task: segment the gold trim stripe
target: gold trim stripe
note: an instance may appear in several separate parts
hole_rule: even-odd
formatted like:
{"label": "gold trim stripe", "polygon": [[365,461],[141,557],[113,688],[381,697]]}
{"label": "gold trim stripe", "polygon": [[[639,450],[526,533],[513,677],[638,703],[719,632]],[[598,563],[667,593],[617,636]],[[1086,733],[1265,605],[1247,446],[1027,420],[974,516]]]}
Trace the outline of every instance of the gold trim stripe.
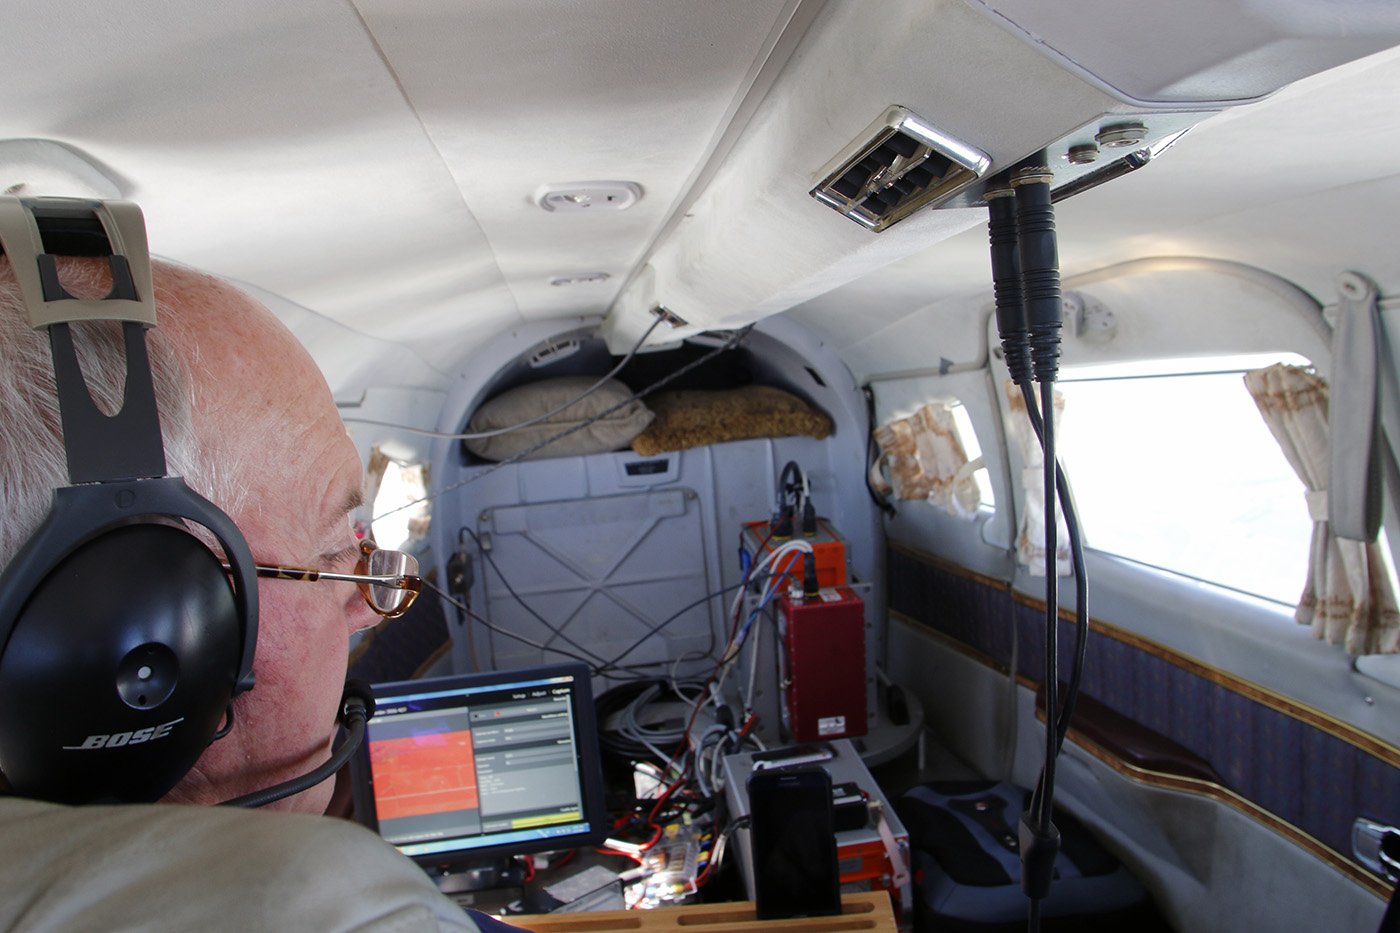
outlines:
{"label": "gold trim stripe", "polygon": [[[1189,657],[1155,641],[1090,616],[1090,631],[1131,646],[1273,710],[1293,718],[1365,752],[1393,767],[1400,768],[1400,748],[1315,708],[1305,705],[1265,687]],[[1021,605],[1044,612],[1045,600],[1011,590],[1009,582],[997,580],[913,548],[891,542],[889,547],[930,566],[1003,592],[1010,592],[1013,600]],[[1062,608],[1058,614],[1062,620],[1077,624],[1075,610]]]}
{"label": "gold trim stripe", "polygon": [[1140,768],[1123,760],[1071,727],[1066,736],[1084,750],[1129,779],[1154,787],[1204,796],[1233,807],[1309,852],[1381,899],[1389,899],[1393,885],[1339,853],[1316,838],[1250,800],[1217,783]]}
{"label": "gold trim stripe", "polygon": [[889,550],[898,551],[918,561],[950,572],[1001,592],[1011,592],[1011,583],[969,569],[931,554],[890,540],[886,545]]}
{"label": "gold trim stripe", "polygon": [[918,620],[892,609],[887,610],[890,617],[911,627],[917,628],[920,633],[940,643],[945,647],[993,670],[1004,676],[1011,671],[1008,664]]}
{"label": "gold trim stripe", "polygon": [[[1389,898],[1392,888],[1387,882],[1334,850],[1314,837],[1245,797],[1217,783],[1141,768],[1131,764],[1094,742],[1072,727],[1066,736],[1087,752],[1130,780],[1153,787],[1204,796],[1234,808],[1307,851],[1381,899]],[[904,614],[891,610],[891,617],[904,624],[916,627],[955,652],[1003,674],[1006,668],[989,656]],[[1016,678],[1018,686],[1033,691],[1039,689],[1040,683],[1018,674]],[[1044,710],[1037,708],[1037,718],[1043,720]]]}

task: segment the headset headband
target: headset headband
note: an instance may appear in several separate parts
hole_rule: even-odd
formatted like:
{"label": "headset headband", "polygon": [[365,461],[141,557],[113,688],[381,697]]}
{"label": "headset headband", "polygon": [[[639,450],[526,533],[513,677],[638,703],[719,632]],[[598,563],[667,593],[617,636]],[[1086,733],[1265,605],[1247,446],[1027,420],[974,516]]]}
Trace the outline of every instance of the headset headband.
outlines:
{"label": "headset headband", "polygon": [[[233,568],[234,598],[247,624],[234,694],[252,688],[257,614],[256,568],[249,548],[232,520],[176,477],[168,477],[143,330],[156,323],[153,281],[144,220],[140,208],[132,202],[0,196],[0,247],[9,258],[34,329],[49,328],[71,486],[56,489],[50,514],[0,578],[0,650],[5,646],[28,593],[11,581],[40,579],[72,549],[108,527],[138,515],[160,515],[190,520],[214,533]],[[92,401],[73,350],[69,321],[122,321],[127,359],[126,392],[122,409],[114,417],[103,414]],[[106,256],[114,286],[104,299],[77,299],[64,290],[57,275],[56,255]]]}

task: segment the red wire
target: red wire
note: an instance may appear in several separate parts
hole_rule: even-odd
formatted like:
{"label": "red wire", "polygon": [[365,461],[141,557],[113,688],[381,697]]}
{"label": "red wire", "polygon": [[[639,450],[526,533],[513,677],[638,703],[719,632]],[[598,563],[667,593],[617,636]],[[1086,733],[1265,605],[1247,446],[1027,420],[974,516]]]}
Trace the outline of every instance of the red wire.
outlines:
{"label": "red wire", "polygon": [[662,828],[653,823],[649,817],[648,824],[654,827],[655,831],[650,840],[639,847],[641,851],[646,851],[653,847],[659,840],[663,832]]}
{"label": "red wire", "polygon": [[751,713],[738,733],[738,738],[742,741],[747,735],[755,723],[757,718],[757,713]]}
{"label": "red wire", "polygon": [[593,850],[599,854],[606,855],[613,855],[629,859],[639,865],[643,864],[643,860],[637,856],[619,850],[599,847]]}

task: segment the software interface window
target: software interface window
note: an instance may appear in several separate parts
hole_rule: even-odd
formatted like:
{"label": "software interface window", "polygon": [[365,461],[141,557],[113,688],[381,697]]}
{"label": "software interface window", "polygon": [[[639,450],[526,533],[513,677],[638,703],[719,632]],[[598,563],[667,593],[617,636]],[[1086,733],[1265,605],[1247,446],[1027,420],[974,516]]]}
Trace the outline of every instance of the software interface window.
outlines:
{"label": "software interface window", "polygon": [[551,835],[551,829],[579,821],[583,804],[578,771],[571,686],[566,683],[541,682],[502,685],[468,694],[455,690],[401,697],[377,714],[372,726],[369,753],[380,833],[409,854],[427,854],[448,846],[458,847],[464,837],[479,837],[494,844]]}

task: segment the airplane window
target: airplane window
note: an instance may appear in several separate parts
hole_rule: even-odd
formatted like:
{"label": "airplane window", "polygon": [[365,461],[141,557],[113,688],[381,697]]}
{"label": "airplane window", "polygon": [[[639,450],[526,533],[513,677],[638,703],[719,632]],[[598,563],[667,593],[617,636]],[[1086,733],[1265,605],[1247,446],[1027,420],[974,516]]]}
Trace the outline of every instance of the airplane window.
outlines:
{"label": "airplane window", "polygon": [[[371,526],[375,542],[381,547],[403,550],[426,535],[430,518],[430,501],[422,501],[428,494],[428,464],[424,462],[408,462],[389,458],[376,449],[372,455],[369,470],[372,521]],[[377,476],[378,482],[377,489],[373,487]]]}
{"label": "airplane window", "polygon": [[1066,402],[1059,433],[1062,461],[1072,482],[1086,546],[1290,605],[1296,604],[1306,581],[1311,525],[1302,485],[1280,450],[1243,383],[1243,372],[1278,362],[1308,365],[1307,359],[1291,354],[1262,355],[1065,368],[1059,385]]}
{"label": "airplane window", "polygon": [[[970,417],[965,407],[959,401],[949,404],[959,438],[962,442],[969,460],[975,463],[981,460],[982,452]],[[972,473],[978,485],[982,508],[992,508],[995,504],[995,499],[988,469],[983,465]]]}
{"label": "airplane window", "polygon": [[888,470],[889,480],[872,476],[883,492],[901,499],[923,499],[956,515],[969,518],[994,502],[988,471],[981,461],[981,451],[968,413],[960,401],[929,402],[909,417],[893,420],[875,429],[874,436],[883,453],[876,470]]}

